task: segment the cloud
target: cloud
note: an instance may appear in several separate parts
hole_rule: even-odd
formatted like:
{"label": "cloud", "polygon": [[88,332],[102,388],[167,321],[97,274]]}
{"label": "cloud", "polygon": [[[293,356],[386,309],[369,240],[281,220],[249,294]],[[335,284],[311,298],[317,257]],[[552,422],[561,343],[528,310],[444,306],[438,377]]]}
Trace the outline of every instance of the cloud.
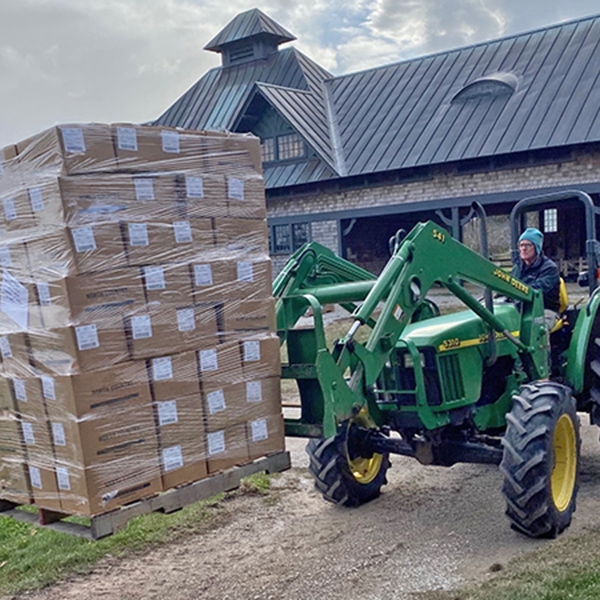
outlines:
{"label": "cloud", "polygon": [[[237,14],[257,6],[256,0],[108,0],[0,0],[0,93],[4,103],[0,116],[0,147],[58,122],[79,121],[144,121],[157,117],[209,69],[221,63],[219,56],[201,48]],[[341,74],[472,43],[597,12],[596,0],[582,0],[568,4],[554,0],[350,0],[343,3],[332,0],[316,0],[306,3],[283,0],[264,0],[258,7],[299,38],[295,46],[333,73]]]}

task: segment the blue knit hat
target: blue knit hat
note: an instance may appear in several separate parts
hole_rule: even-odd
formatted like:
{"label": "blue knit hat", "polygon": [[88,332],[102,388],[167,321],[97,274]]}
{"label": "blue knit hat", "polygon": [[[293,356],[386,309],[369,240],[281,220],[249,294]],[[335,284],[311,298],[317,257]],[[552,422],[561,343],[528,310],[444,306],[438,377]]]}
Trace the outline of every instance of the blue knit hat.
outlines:
{"label": "blue knit hat", "polygon": [[526,240],[531,242],[535,246],[537,254],[541,254],[543,242],[543,233],[536,228],[527,228],[521,235],[519,238],[519,242]]}

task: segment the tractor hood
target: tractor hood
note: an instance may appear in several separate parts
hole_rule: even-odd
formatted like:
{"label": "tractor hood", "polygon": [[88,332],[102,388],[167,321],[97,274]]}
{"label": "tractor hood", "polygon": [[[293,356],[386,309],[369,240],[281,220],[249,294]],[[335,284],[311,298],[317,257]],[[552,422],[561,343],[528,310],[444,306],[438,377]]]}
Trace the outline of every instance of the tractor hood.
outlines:
{"label": "tractor hood", "polygon": [[[470,310],[467,310],[429,319],[409,325],[402,335],[402,339],[410,340],[418,347],[428,346],[433,347],[438,351],[442,351],[478,345],[486,342],[489,329],[483,320]],[[494,304],[494,314],[506,324],[506,328],[518,338],[519,332],[519,313],[514,304],[506,303]]]}

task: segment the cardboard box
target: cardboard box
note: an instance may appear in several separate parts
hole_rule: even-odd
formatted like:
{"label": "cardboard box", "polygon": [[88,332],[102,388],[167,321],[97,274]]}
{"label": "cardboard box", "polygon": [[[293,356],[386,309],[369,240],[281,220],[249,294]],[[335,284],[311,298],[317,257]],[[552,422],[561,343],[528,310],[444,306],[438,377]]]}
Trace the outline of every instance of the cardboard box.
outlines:
{"label": "cardboard box", "polygon": [[31,180],[51,174],[80,174],[96,172],[107,172],[114,171],[116,167],[116,162],[109,125],[101,124],[62,124],[39,133],[17,144],[18,160],[24,179]]}
{"label": "cardboard box", "polygon": [[263,379],[269,377],[280,377],[281,373],[280,341],[278,335],[266,333],[253,336],[249,336],[240,341],[242,360],[243,373],[246,380]]}
{"label": "cardboard box", "polygon": [[250,460],[254,460],[260,457],[284,450],[285,445],[284,430],[284,422],[281,414],[276,414],[258,418],[248,422],[246,426],[249,456]]}
{"label": "cardboard box", "polygon": [[0,198],[0,209],[2,217],[2,228],[7,232],[21,232],[25,235],[27,230],[35,227],[37,223],[31,207],[28,192],[24,189],[20,189],[9,194],[3,194]]}
{"label": "cardboard box", "polygon": [[246,427],[243,423],[220,430],[207,433],[207,456],[208,472],[212,474],[232,467],[245,464],[250,461],[249,457],[246,433]]}
{"label": "cardboard box", "polygon": [[36,280],[35,289],[43,326],[52,329],[77,324],[87,324],[97,322],[110,321],[114,322],[116,318],[135,314],[145,307],[145,296],[139,271],[134,268],[121,268],[102,273],[88,274],[49,280]]}
{"label": "cardboard box", "polygon": [[203,388],[205,384],[229,384],[242,381],[243,379],[239,346],[237,342],[231,342],[201,349],[197,351],[200,377]]}
{"label": "cardboard box", "polygon": [[208,175],[203,172],[189,171],[184,174],[176,175],[176,181],[178,197],[185,202],[187,218],[224,217],[228,216],[227,192],[225,178],[220,175]]}
{"label": "cardboard box", "polygon": [[156,421],[160,447],[159,452],[164,490],[185,483],[199,480],[207,476],[206,453],[202,405],[199,393],[188,396],[182,395],[175,390],[168,400],[165,393],[162,400],[155,401]]}
{"label": "cardboard box", "polygon": [[276,327],[275,318],[275,302],[273,298],[261,300],[249,300],[237,301],[226,303],[221,307],[218,313],[220,320],[221,331],[227,340],[236,338],[242,333],[252,331],[263,331],[265,332],[274,331]]}
{"label": "cardboard box", "polygon": [[241,177],[254,173],[262,174],[262,163],[259,139],[253,135],[249,134],[243,135],[227,133],[209,132],[202,132],[205,142],[203,151],[204,169],[207,173],[235,174]]}
{"label": "cardboard box", "polygon": [[188,263],[169,263],[171,264],[153,265],[146,266],[140,268],[141,277],[144,289],[146,301],[150,304],[156,302],[167,302],[173,304],[193,304],[193,300],[190,271]]}
{"label": "cardboard box", "polygon": [[0,334],[6,334],[30,331],[42,328],[41,317],[33,283],[29,280],[29,276],[6,269],[0,273]]}
{"label": "cardboard box", "polygon": [[71,177],[63,177],[58,180],[61,198],[68,224],[72,226],[108,221],[143,222],[150,220],[167,223],[186,218],[185,202],[178,200],[175,177],[171,175],[149,173],[147,174],[118,174]]}
{"label": "cardboard box", "polygon": [[60,499],[54,459],[44,460],[38,460],[30,457],[27,462],[27,469],[34,503],[41,508],[49,510],[58,511],[62,510]]}
{"label": "cardboard box", "polygon": [[208,345],[214,344],[217,337],[216,313],[212,306],[174,305],[167,303],[156,303],[147,306],[146,311],[135,316],[125,319],[125,330],[129,344],[130,358],[138,359],[162,356]]}
{"label": "cardboard box", "polygon": [[129,358],[129,352],[127,340],[121,321],[92,323],[48,330],[41,333],[33,333],[29,334],[31,364],[43,373],[65,375],[106,368],[117,363],[125,361]]}
{"label": "cardboard box", "polygon": [[[29,348],[27,335],[24,333],[13,333],[0,336],[0,354],[2,357],[2,372],[5,377],[27,377],[33,375],[33,368],[29,361]],[[0,379],[0,386],[3,384]]]}
{"label": "cardboard box", "polygon": [[190,265],[194,302],[198,303],[213,302],[224,302],[230,298],[230,294],[235,293],[235,287],[233,261],[229,259],[222,260],[207,260],[194,262]]}
{"label": "cardboard box", "polygon": [[14,397],[11,379],[7,377],[3,376],[0,379],[0,412],[4,414],[4,413],[8,412],[12,413],[15,411],[16,405],[15,407]]}
{"label": "cardboard box", "polygon": [[105,513],[138,500],[153,496],[162,491],[162,486],[156,449],[152,458],[147,457],[151,454],[144,448],[137,445],[127,449],[128,453],[125,457],[84,469],[74,465],[58,462],[57,473],[61,510],[66,513],[89,517]]}
{"label": "cardboard box", "polygon": [[200,387],[198,375],[198,366],[195,350],[172,355],[153,358],[148,360],[148,371],[154,402],[158,402],[175,398],[184,397],[194,398],[199,411],[201,412]]}
{"label": "cardboard box", "polygon": [[0,194],[9,194],[21,188],[22,184],[22,179],[18,167],[17,158],[17,149],[15,145],[10,145],[0,149]]}
{"label": "cardboard box", "polygon": [[28,418],[34,421],[45,421],[46,417],[46,413],[38,378],[32,376],[20,378],[15,377],[7,380],[9,389],[13,399],[13,406],[14,410],[19,417]]}
{"label": "cardboard box", "polygon": [[244,253],[268,254],[268,231],[266,219],[248,219],[242,218],[230,217],[225,219],[219,218],[215,218],[214,222],[215,234],[215,244],[218,251],[224,251]]}
{"label": "cardboard box", "polygon": [[143,172],[178,171],[202,168],[204,147],[203,137],[195,132],[183,131],[166,127],[156,127],[123,123],[112,125],[114,144],[119,170],[130,172]]}
{"label": "cardboard box", "polygon": [[205,382],[203,385],[203,391],[202,395],[204,406],[204,411],[206,422],[206,428],[208,432],[216,431],[239,423],[243,423],[250,417],[246,413],[246,384],[243,382],[231,384],[222,384]]}
{"label": "cardboard box", "polygon": [[243,178],[235,175],[226,177],[228,205],[228,216],[252,219],[266,219],[267,215],[263,177],[258,174],[253,174],[252,176]]}
{"label": "cardboard box", "polygon": [[26,245],[32,272],[36,277],[52,279],[99,271],[106,271],[127,266],[127,260],[119,223],[106,222],[98,225],[58,229],[51,233],[40,231],[36,237],[29,238]]}
{"label": "cardboard box", "polygon": [[0,242],[0,268],[5,269],[9,269],[14,276],[21,279],[28,276],[30,272],[30,265],[25,243],[13,240],[9,240]]}
{"label": "cardboard box", "polygon": [[29,504],[32,500],[32,494],[29,479],[27,465],[26,461],[17,457],[13,460],[9,458],[0,459],[0,499],[6,500],[18,504]]}

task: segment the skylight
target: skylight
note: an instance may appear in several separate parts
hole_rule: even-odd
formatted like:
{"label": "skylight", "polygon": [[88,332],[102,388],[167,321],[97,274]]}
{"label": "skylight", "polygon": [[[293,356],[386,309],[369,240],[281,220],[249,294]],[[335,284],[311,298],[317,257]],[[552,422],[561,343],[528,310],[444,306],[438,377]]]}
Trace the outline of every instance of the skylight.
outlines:
{"label": "skylight", "polygon": [[516,76],[511,73],[503,72],[499,72],[488,75],[476,79],[462,87],[452,98],[452,102],[459,102],[477,99],[493,99],[497,97],[509,96],[516,90],[518,81]]}

